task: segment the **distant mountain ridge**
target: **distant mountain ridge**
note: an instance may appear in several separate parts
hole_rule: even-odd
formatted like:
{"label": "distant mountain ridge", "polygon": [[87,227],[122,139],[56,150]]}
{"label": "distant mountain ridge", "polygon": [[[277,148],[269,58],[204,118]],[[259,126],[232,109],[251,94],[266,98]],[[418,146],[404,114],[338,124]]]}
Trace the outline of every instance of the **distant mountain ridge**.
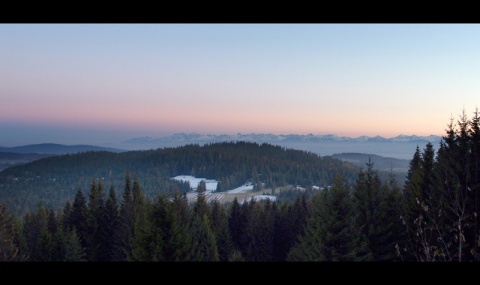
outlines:
{"label": "distant mountain ridge", "polygon": [[255,134],[257,133],[243,134],[239,133],[231,135],[224,134],[218,135],[191,133],[177,133],[170,136],[162,137],[153,137],[149,136],[133,138],[122,142],[125,144],[138,144],[145,143],[149,144],[153,143],[172,142],[195,142],[202,143],[228,141],[240,141],[263,142],[275,143],[276,142],[363,142],[395,142],[399,143],[408,142],[410,143],[415,142],[423,143],[424,142],[430,142],[435,143],[440,141],[442,137],[434,135],[427,136],[407,135],[400,135],[390,138],[385,138],[381,136],[362,136],[354,138],[355,137],[338,136],[333,134],[317,135],[309,134],[305,135],[295,134],[278,135],[274,134]]}

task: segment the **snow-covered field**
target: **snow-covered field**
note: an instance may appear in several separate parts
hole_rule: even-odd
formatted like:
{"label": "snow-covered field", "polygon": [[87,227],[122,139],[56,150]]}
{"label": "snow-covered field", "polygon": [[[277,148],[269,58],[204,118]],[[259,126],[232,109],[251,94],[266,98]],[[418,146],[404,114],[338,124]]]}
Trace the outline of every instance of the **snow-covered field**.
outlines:
{"label": "snow-covered field", "polygon": [[276,201],[276,196],[272,195],[265,195],[261,193],[257,193],[253,192],[254,186],[252,183],[246,183],[243,185],[233,189],[226,191],[219,192],[215,192],[217,187],[218,181],[212,179],[198,178],[188,175],[179,175],[172,178],[176,180],[185,182],[189,182],[190,186],[193,191],[187,193],[187,198],[190,203],[196,201],[198,194],[196,191],[200,182],[203,180],[206,182],[206,191],[204,192],[207,202],[212,202],[216,200],[223,202],[233,201],[234,197],[236,197],[242,203],[247,200],[254,199],[255,201],[259,201],[265,199],[269,199],[272,201]]}
{"label": "snow-covered field", "polygon": [[227,190],[226,192],[230,194],[240,193],[244,193],[253,190],[254,187],[253,184],[248,183],[241,186],[231,190]]}
{"label": "snow-covered field", "polygon": [[199,184],[202,180],[205,181],[206,187],[206,192],[209,192],[216,191],[217,187],[218,181],[211,179],[202,178],[198,178],[188,175],[179,175],[172,178],[172,179],[185,182],[189,182],[190,186],[190,188],[194,191],[198,190],[197,189]]}

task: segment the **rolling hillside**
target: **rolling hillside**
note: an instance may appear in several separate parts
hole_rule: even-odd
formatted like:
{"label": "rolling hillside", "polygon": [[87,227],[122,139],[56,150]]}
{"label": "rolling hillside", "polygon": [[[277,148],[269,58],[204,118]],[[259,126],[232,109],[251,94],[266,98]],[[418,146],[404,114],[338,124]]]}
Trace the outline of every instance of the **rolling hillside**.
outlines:
{"label": "rolling hillside", "polygon": [[43,158],[21,165],[10,167],[0,172],[0,198],[8,204],[11,211],[21,214],[38,206],[41,200],[47,206],[57,208],[64,207],[67,200],[72,201],[78,188],[86,193],[95,178],[101,180],[106,188],[114,187],[120,200],[126,173],[137,176],[147,197],[153,197],[160,193],[170,194],[177,188],[184,192],[190,191],[188,185],[170,179],[178,175],[190,175],[219,181],[218,192],[234,189],[247,182],[260,183],[267,188],[289,185],[300,185],[304,187],[315,185],[322,187],[329,185],[337,175],[342,175],[350,183],[354,182],[359,170],[358,166],[330,157],[321,157],[314,153],[265,144],[241,142],[207,144],[200,146],[195,144],[171,148],[161,148],[153,150],[116,152],[102,151],[89,151],[72,154],[66,154]]}

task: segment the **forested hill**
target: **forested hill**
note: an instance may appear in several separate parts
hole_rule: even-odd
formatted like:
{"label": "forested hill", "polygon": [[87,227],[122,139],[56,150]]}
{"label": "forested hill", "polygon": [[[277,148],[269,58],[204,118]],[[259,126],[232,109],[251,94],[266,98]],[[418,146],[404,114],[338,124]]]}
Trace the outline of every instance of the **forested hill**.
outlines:
{"label": "forested hill", "polygon": [[218,191],[233,189],[247,182],[264,183],[265,187],[277,187],[285,185],[300,185],[304,187],[315,185],[323,187],[330,185],[336,176],[343,175],[347,183],[354,183],[359,171],[358,166],[330,157],[321,157],[314,153],[286,148],[265,143],[261,144],[246,142],[224,142],[202,145],[194,144],[171,148],[161,148],[154,150],[128,151],[119,153],[104,151],[90,151],[73,154],[67,154],[44,158],[22,165],[10,167],[0,172],[0,200],[4,201],[12,212],[20,215],[32,209],[36,209],[42,200],[47,207],[59,208],[64,206],[67,200],[73,201],[76,192],[79,188],[86,193],[94,179],[100,179],[107,188],[112,186],[119,195],[123,189],[125,175],[128,171],[133,176],[137,176],[147,197],[154,197],[160,193],[172,194],[175,188],[188,192],[188,185],[173,181],[171,177],[183,174],[210,179],[220,180]]}

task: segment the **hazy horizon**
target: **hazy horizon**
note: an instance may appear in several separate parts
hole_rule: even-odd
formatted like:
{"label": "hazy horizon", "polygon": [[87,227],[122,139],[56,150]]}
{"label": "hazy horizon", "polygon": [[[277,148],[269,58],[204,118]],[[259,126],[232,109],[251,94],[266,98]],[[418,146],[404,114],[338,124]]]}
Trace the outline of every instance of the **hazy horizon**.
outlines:
{"label": "hazy horizon", "polygon": [[[71,131],[66,130],[50,129],[46,128],[30,132],[32,130],[24,131],[21,128],[16,131],[17,135],[5,137],[0,140],[6,143],[0,143],[0,147],[12,147],[39,144],[49,143],[69,145],[91,145],[109,147],[119,147],[129,140],[149,137],[153,139],[168,138],[174,135],[179,134],[221,135],[227,135],[227,136],[240,134],[245,135],[255,134],[256,135],[266,134],[277,135],[307,135],[311,134],[316,136],[329,135],[335,135],[339,137],[359,138],[364,136],[373,137],[379,136],[384,138],[389,139],[404,135],[407,136],[418,136],[415,134],[400,134],[392,136],[370,135],[359,135],[355,136],[341,135],[330,133],[319,134],[305,133],[255,133],[251,132],[219,133],[181,132],[155,135],[138,132],[120,132],[111,131],[83,130]],[[433,134],[419,136],[419,137],[437,136]],[[13,136],[17,139],[12,139]]]}
{"label": "hazy horizon", "polygon": [[450,118],[457,120],[463,109],[470,118],[478,104],[480,65],[480,25],[474,24],[0,24],[0,142],[0,146],[14,146],[43,143],[109,145],[132,138],[146,136],[161,137],[179,133],[224,134],[251,133],[335,135],[353,137],[378,135],[387,138],[403,135],[444,135]]}

